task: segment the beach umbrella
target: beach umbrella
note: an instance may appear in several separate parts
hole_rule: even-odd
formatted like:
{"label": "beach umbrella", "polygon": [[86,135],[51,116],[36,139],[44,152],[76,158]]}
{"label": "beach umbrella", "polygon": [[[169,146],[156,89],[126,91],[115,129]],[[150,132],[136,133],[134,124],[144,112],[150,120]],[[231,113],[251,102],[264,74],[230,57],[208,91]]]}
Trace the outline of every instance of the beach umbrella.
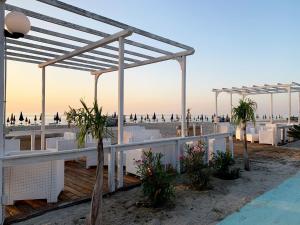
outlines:
{"label": "beach umbrella", "polygon": [[164,123],[165,121],[165,119],[163,113],[161,118]]}
{"label": "beach umbrella", "polygon": [[172,123],[174,119],[174,118],[173,114],[172,114],[170,119],[171,121]]}
{"label": "beach umbrella", "polygon": [[131,122],[133,120],[133,116],[134,115],[130,114],[130,118],[129,118]]}
{"label": "beach umbrella", "polygon": [[21,123],[21,125],[24,120],[23,113],[21,111],[19,118],[19,120]]}
{"label": "beach umbrella", "polygon": [[34,119],[35,124],[37,121],[37,116],[35,114]]}
{"label": "beach umbrella", "polygon": [[16,120],[15,115],[13,117],[13,124],[15,124]]}
{"label": "beach umbrella", "polygon": [[60,118],[58,113],[58,111],[54,117],[54,122],[55,120],[57,124],[58,123]]}
{"label": "beach umbrella", "polygon": [[31,124],[31,120],[29,118],[28,123],[29,124]]}
{"label": "beach umbrella", "polygon": [[40,114],[39,120],[42,121],[42,114]]}
{"label": "beach umbrella", "polygon": [[156,121],[156,116],[155,111],[152,117],[152,120],[155,121]]}
{"label": "beach umbrella", "polygon": [[28,122],[28,118],[26,116],[25,121],[26,125]]}
{"label": "beach umbrella", "polygon": [[140,119],[141,123],[142,123],[144,119],[142,115],[141,116],[141,121]]}
{"label": "beach umbrella", "polygon": [[9,117],[8,116],[6,123],[7,122],[9,125],[10,121]]}
{"label": "beach umbrella", "polygon": [[135,113],[134,118],[134,122],[138,121],[137,120],[137,115]]}

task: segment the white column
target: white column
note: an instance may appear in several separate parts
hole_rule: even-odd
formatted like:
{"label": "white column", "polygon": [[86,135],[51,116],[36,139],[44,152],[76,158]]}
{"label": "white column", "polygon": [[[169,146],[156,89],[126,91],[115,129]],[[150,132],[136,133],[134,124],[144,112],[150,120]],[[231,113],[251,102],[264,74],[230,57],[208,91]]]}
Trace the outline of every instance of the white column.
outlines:
{"label": "white column", "polygon": [[218,116],[218,98],[219,92],[215,92],[215,112],[217,118]]}
{"label": "white column", "polygon": [[98,82],[100,75],[95,75],[94,88],[94,102],[96,102],[98,98]]}
{"label": "white column", "polygon": [[292,88],[288,87],[288,101],[289,107],[288,111],[289,109],[288,114],[288,124],[292,123],[291,122],[291,118],[290,120],[291,116],[291,89]]}
{"label": "white column", "polygon": [[298,94],[298,124],[300,124],[300,91]]}
{"label": "white column", "polygon": [[181,136],[184,137],[186,136],[186,56],[183,56],[179,58],[178,61],[180,65],[182,74],[181,75],[181,113],[182,117],[181,126]]}
{"label": "white column", "polygon": [[230,94],[230,123],[232,119],[232,117],[233,106],[232,101],[232,91]]}
{"label": "white column", "polygon": [[[5,57],[4,59],[5,51],[5,40],[4,33],[5,9],[5,0],[0,0],[0,31],[1,29],[0,36],[0,157],[3,157],[4,153],[4,146],[5,142],[4,129],[5,121],[4,114],[4,85],[5,81],[4,79],[4,75]],[[0,199],[3,199],[3,163],[1,159],[0,162]],[[0,223],[3,224],[4,218],[4,212],[2,204],[0,204]]]}
{"label": "white column", "polygon": [[44,66],[42,69],[42,109],[41,132],[41,150],[44,150],[45,148],[45,74],[46,76],[45,71],[46,68]]}
{"label": "white column", "polygon": [[[119,41],[119,60],[118,81],[118,144],[123,144],[123,136],[124,110],[124,38],[120,36]],[[123,169],[124,153],[122,152],[118,152],[118,188],[124,187],[123,186]]]}
{"label": "white column", "polygon": [[270,97],[270,123],[273,123],[273,95],[271,92]]}

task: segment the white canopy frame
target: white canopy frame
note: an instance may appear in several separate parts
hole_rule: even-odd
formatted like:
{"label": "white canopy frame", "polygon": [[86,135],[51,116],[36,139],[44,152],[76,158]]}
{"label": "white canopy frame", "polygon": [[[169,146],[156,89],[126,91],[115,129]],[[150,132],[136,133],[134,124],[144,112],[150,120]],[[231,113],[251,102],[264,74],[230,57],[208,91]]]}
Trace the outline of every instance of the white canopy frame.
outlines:
{"label": "white canopy frame", "polygon": [[[183,118],[181,123],[182,135],[184,137],[186,133],[186,124],[184,119],[186,116],[186,56],[194,54],[195,50],[191,47],[163,37],[93,13],[60,1],[54,0],[36,0],[36,1],[61,10],[105,24],[118,28],[119,32],[112,34],[86,27],[36,12],[5,3],[7,0],[0,0],[0,17],[1,25],[0,29],[4,30],[4,23],[5,11],[17,11],[22,12],[29,17],[41,21],[50,23],[60,27],[70,29],[90,35],[98,36],[102,39],[94,42],[87,38],[86,39],[68,34],[68,32],[59,32],[45,28],[38,24],[33,24],[31,29],[35,34],[28,34],[23,38],[18,40],[12,39],[6,39],[7,46],[5,50],[5,38],[2,31],[0,34],[0,90],[5,90],[5,82],[4,78],[5,70],[5,59],[22,62],[37,64],[42,69],[42,111],[41,134],[41,149],[44,149],[45,141],[46,77],[46,70],[47,66],[51,66],[82,71],[86,71],[95,76],[94,89],[94,100],[97,100],[98,84],[99,77],[105,73],[118,71],[118,143],[123,144],[124,100],[124,70],[126,69],[169,60],[177,60],[181,68],[181,113]],[[5,124],[5,91],[1,91],[0,96],[0,140],[0,157],[4,156]],[[173,48],[180,49],[176,52],[168,51],[154,46],[127,39],[127,37],[136,33],[146,39],[151,39]],[[135,51],[125,49],[125,45],[130,45],[135,47]],[[123,168],[119,168],[119,176],[123,175]],[[150,53],[154,53],[160,56],[153,56],[153,54],[144,54],[145,50]],[[113,42],[118,42],[118,47],[109,44]],[[119,155],[119,162],[121,162],[123,156]],[[45,35],[52,37],[47,39]],[[70,43],[78,42],[78,45]],[[121,187],[122,183],[117,185]]]}
{"label": "white canopy frame", "polygon": [[232,96],[233,94],[237,94],[243,97],[244,99],[246,96],[253,95],[257,95],[266,94],[270,95],[270,122],[273,123],[273,95],[275,94],[288,93],[288,122],[290,125],[291,121],[291,106],[292,108],[291,99],[291,94],[294,93],[298,93],[299,98],[298,102],[298,124],[300,124],[300,84],[295,82],[290,82],[292,83],[281,84],[283,83],[278,83],[273,85],[265,84],[262,86],[253,85],[252,87],[243,86],[240,88],[234,87],[230,88],[214,89],[211,91],[215,92],[215,108],[216,116],[218,116],[218,97],[220,93],[228,93],[230,94],[230,98],[231,114],[232,116]]}

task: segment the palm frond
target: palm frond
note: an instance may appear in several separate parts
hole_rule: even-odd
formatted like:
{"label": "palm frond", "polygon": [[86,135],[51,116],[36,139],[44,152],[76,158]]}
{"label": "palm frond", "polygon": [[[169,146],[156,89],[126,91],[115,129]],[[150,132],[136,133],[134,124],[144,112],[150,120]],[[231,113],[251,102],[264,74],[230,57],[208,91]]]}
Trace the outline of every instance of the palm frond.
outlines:
{"label": "palm frond", "polygon": [[69,124],[73,124],[77,127],[79,128],[79,133],[77,139],[80,146],[84,145],[86,135],[89,134],[94,138],[98,140],[103,138],[105,137],[112,136],[112,132],[110,132],[106,126],[107,120],[107,115],[103,115],[102,112],[102,107],[99,108],[98,103],[95,101],[92,108],[89,108],[82,98],[80,101],[82,105],[82,107],[78,109],[75,109],[71,107],[69,107],[69,111],[64,113],[66,114],[67,120]]}
{"label": "palm frond", "polygon": [[248,122],[253,122],[255,125],[256,120],[255,116],[255,112],[257,108],[257,103],[252,100],[248,98],[246,99],[241,99],[238,106],[233,108],[233,112],[232,116],[233,122],[237,124],[238,125],[245,124]]}

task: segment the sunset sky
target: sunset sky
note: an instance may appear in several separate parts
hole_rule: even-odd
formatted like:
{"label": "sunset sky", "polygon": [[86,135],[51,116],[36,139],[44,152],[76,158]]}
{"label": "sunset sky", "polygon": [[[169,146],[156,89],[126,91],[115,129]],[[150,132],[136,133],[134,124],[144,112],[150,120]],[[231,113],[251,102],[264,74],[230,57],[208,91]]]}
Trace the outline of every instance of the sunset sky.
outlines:
{"label": "sunset sky", "polygon": [[[214,112],[214,95],[211,88],[234,87],[279,83],[300,82],[300,16],[299,12],[300,1],[296,0],[212,0],[192,0],[188,1],[176,0],[154,0],[150,1],[142,0],[93,0],[85,1],[63,0],[63,1],[91,11],[194,47],[196,51],[194,55],[187,58],[187,106],[192,109],[193,114],[205,113],[210,114]],[[180,113],[180,67],[176,61],[169,61],[127,70],[125,72],[125,113]],[[70,105],[74,107],[79,106],[79,99],[83,98],[91,104],[93,97],[94,77],[88,73],[48,67],[46,75],[46,113],[64,112]],[[21,111],[28,114],[41,111],[41,70],[36,65],[8,61],[8,96],[7,111],[17,113]],[[117,73],[108,73],[99,78],[98,100],[106,112],[111,113],[117,110]],[[17,0],[7,0],[8,3],[39,11],[68,21],[97,29],[97,23],[89,20],[77,20],[75,16],[69,13],[63,14],[55,8],[30,0],[23,1]],[[274,97],[275,114],[287,114],[287,94],[281,94]],[[262,114],[269,113],[269,96],[262,95],[254,98],[258,103],[258,112]],[[229,96],[223,93],[220,98],[220,114],[225,114],[229,112]],[[292,112],[296,115],[298,108],[298,95],[293,94],[293,101]],[[234,96],[234,103],[237,103],[239,96]],[[31,21],[36,25],[39,21]],[[105,31],[112,33],[109,29]]]}

